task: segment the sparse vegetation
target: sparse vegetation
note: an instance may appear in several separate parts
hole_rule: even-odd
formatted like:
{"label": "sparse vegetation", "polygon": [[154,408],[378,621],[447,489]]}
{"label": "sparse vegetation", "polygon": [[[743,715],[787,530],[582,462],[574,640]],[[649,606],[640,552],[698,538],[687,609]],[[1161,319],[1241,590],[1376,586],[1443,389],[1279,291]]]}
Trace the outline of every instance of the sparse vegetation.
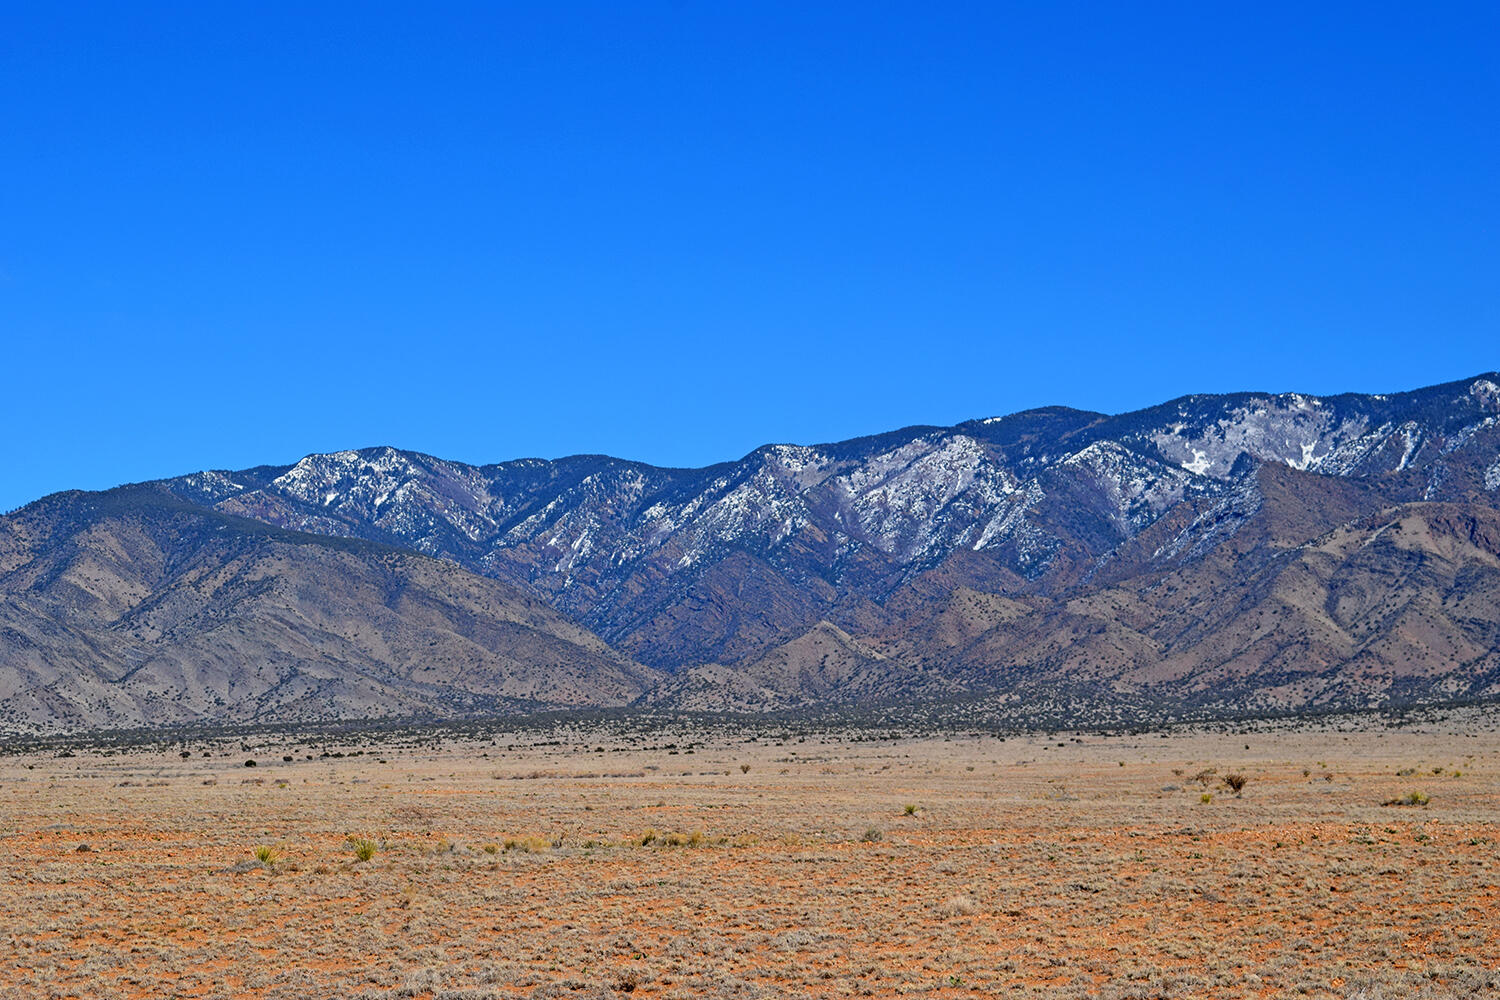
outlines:
{"label": "sparse vegetation", "polygon": [[280,858],[280,853],[276,848],[266,845],[261,845],[254,848],[253,855],[258,862],[269,867],[275,864]]}
{"label": "sparse vegetation", "polygon": [[[592,748],[627,740],[568,729],[388,751],[386,768],[308,768],[280,792],[232,777],[246,753],[217,745],[211,765],[165,753],[65,761],[0,756],[0,885],[0,996],[210,995],[252,926],[259,964],[248,965],[234,995],[392,997],[586,996],[601,990],[664,998],[766,996],[1100,997],[1169,996],[1449,997],[1486,995],[1488,970],[1500,967],[1500,942],[1445,914],[1500,892],[1491,819],[1500,804],[1499,736],[1485,731],[1458,744],[1477,756],[1461,762],[1438,736],[1407,731],[1350,734],[1350,742],[1294,734],[1251,741],[1260,757],[1239,756],[1239,739],[1174,733],[1170,746],[1132,734],[1087,736],[1100,750],[1045,757],[1037,740],[953,735],[950,741],[881,733],[757,733],[757,740],[695,741],[696,766],[650,769],[665,738],[651,733],[602,767]],[[1326,762],[1350,788],[1380,787],[1406,760],[1419,761],[1418,777],[1360,797],[1297,777],[1311,752],[1343,753]],[[1419,808],[1373,810],[1381,799],[1426,781],[1459,791],[1431,814]],[[1252,803],[1199,804],[1230,796],[1232,773],[1250,774]],[[284,852],[273,877],[245,852],[244,843]],[[127,927],[166,926],[144,959]],[[1433,759],[1464,764],[1465,783],[1428,775]],[[48,930],[66,927],[84,958],[67,960]],[[379,865],[362,866],[351,853],[360,838],[377,848]],[[274,775],[284,747],[265,741],[256,750]],[[1422,969],[1393,966],[1420,939]],[[1190,782],[1205,760],[1219,765],[1207,787]],[[354,964],[348,945],[386,931]],[[1170,791],[1149,775],[1183,764]],[[732,776],[743,759],[759,777],[752,788]],[[132,872],[101,895],[92,888],[113,872]],[[74,853],[86,837],[99,853]]]}
{"label": "sparse vegetation", "polygon": [[1227,773],[1222,779],[1225,786],[1237,796],[1241,794],[1248,780],[1244,774],[1240,773]]}
{"label": "sparse vegetation", "polygon": [[374,840],[362,837],[350,837],[348,842],[357,860],[361,862],[368,862],[374,857],[378,850],[378,845]]}

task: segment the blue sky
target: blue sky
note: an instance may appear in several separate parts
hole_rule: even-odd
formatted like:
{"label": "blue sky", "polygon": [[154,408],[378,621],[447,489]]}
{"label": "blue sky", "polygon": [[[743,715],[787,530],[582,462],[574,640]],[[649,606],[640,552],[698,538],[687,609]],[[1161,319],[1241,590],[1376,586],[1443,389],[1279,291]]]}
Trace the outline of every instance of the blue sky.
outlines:
{"label": "blue sky", "polygon": [[0,510],[61,488],[93,488],[196,470],[292,461],[309,452],[386,443],[475,462],[595,451],[680,466],[737,457],[764,441],[826,441],[916,423],[946,423],[1052,403],[1116,412],[1201,390],[1387,391],[1500,368],[1500,59],[1500,6],[1473,4],[637,4],[9,5],[0,39],[0,330],[8,372],[0,391],[8,448]]}

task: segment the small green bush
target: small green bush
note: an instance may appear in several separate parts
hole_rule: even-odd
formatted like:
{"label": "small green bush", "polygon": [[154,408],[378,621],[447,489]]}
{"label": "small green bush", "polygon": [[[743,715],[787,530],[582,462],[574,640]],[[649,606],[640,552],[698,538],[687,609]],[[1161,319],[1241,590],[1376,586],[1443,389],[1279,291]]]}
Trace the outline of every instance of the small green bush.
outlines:
{"label": "small green bush", "polygon": [[361,862],[369,862],[377,852],[378,848],[376,842],[368,838],[360,838],[350,837],[349,843],[357,859]]}

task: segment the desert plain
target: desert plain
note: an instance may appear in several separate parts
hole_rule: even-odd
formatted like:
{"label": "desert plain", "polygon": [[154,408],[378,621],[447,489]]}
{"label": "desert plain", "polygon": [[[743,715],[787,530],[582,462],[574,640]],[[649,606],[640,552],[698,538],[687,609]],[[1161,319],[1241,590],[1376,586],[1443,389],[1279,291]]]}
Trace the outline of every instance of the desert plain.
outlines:
{"label": "desert plain", "polygon": [[11,745],[0,759],[0,998],[667,998],[924,996],[934,998],[1457,997],[1500,994],[1500,714],[1473,709],[1399,718],[1380,716],[1130,733],[923,734],[779,724],[626,726],[594,721],[503,729],[176,737],[117,745]]}

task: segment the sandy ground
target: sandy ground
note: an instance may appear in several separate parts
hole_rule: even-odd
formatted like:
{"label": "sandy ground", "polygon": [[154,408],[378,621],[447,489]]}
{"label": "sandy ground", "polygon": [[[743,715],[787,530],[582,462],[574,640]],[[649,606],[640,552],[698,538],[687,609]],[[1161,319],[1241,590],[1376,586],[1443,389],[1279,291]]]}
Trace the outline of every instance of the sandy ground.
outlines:
{"label": "sandy ground", "polygon": [[[0,997],[819,997],[920,995],[932,997],[1462,997],[1500,994],[1500,736],[1472,717],[1391,730],[1374,721],[1348,731],[876,739],[856,733],[501,734],[491,738],[314,742],[266,738],[127,750],[26,753],[0,758]],[[1222,781],[1233,773],[1247,779],[1238,797]],[[366,861],[355,855],[361,837],[375,850]],[[1416,794],[1426,805],[1384,805]]]}

